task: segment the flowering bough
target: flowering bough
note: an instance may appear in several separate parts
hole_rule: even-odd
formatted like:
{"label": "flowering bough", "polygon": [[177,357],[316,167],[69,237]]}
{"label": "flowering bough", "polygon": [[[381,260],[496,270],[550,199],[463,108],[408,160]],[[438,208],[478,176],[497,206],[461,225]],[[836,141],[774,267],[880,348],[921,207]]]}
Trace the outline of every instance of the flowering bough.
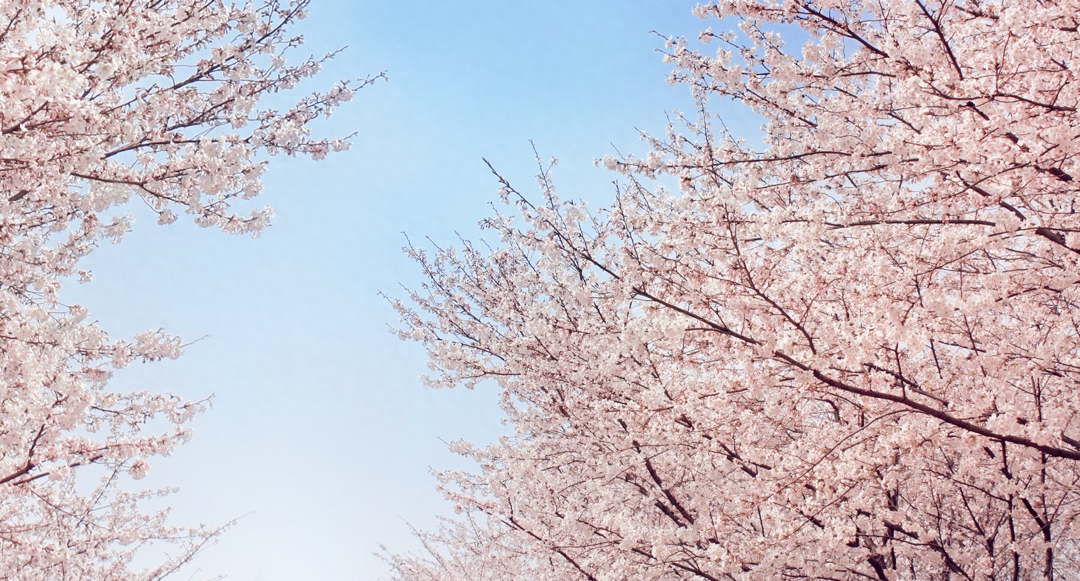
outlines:
{"label": "flowering bough", "polygon": [[[766,579],[975,580],[1068,579],[1080,575],[1080,320],[1080,215],[1077,209],[1080,92],[1074,70],[1080,60],[1077,2],[729,1],[698,7],[699,16],[738,21],[740,33],[702,33],[722,48],[712,57],[672,39],[666,55],[699,102],[701,116],[650,141],[650,155],[604,160],[627,178],[613,205],[598,213],[557,197],[544,170],[540,177],[543,203],[532,205],[503,180],[503,195],[521,217],[498,216],[486,222],[505,244],[494,250],[473,246],[430,253],[410,248],[431,281],[403,306],[404,336],[427,344],[437,386],[497,380],[515,436],[483,450],[461,448],[479,461],[482,472],[441,475],[446,494],[488,530],[474,535],[466,523],[427,537],[432,556],[393,559],[399,579],[514,578],[519,570],[534,579]],[[709,99],[735,99],[766,119],[765,148],[758,152],[731,136],[710,112]],[[795,30],[808,39],[799,52],[784,45],[781,30]],[[667,177],[678,182],[678,192],[646,187],[645,178]],[[485,539],[485,550],[463,551],[467,538]]]}
{"label": "flowering bough", "polygon": [[[310,94],[285,112],[258,108],[260,97],[288,89],[317,72],[324,58],[288,65],[284,56],[301,43],[287,29],[304,15],[308,0],[239,6],[216,0],[156,0],[145,2],[78,0],[32,0],[0,3],[0,578],[25,580],[94,579],[159,579],[183,563],[216,534],[216,529],[172,527],[161,514],[143,514],[139,501],[166,491],[126,492],[119,482],[146,474],[149,456],[165,454],[189,435],[183,423],[205,406],[164,394],[111,392],[107,387],[110,371],[137,359],[146,361],[179,356],[180,342],[160,332],[143,333],[132,341],[112,341],[88,319],[86,309],[61,305],[56,298],[62,277],[89,274],[76,269],[79,260],[104,239],[117,240],[129,227],[124,219],[104,221],[100,214],[137,196],[154,210],[163,224],[175,220],[177,212],[189,214],[199,225],[256,234],[271,216],[267,208],[242,216],[232,210],[235,203],[258,194],[264,165],[260,154],[302,154],[317,158],[348,146],[344,140],[310,138],[308,125],[378,77],[341,83],[324,93]],[[162,542],[178,546],[172,558],[155,569],[133,572],[128,566],[139,547]],[[97,487],[76,486],[77,474],[102,475]],[[174,427],[159,434],[161,422]]]}

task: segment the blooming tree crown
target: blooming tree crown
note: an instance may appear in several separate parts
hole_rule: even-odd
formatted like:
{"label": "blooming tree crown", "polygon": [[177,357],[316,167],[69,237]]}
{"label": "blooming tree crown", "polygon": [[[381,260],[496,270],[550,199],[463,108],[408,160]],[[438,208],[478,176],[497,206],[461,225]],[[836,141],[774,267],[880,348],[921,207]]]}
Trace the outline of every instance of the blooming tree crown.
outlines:
{"label": "blooming tree crown", "polygon": [[[501,215],[484,222],[504,243],[495,249],[471,245],[433,253],[410,248],[430,280],[401,310],[404,336],[427,344],[437,386],[496,380],[515,436],[485,449],[459,448],[479,461],[480,473],[443,473],[444,491],[473,518],[424,537],[432,557],[390,557],[399,579],[877,579],[1053,579],[1080,575],[1077,503],[1080,499],[1080,330],[1080,216],[1077,212],[1080,89],[1074,72],[1080,57],[1077,2],[730,0],[698,7],[698,15],[738,24],[738,32],[703,32],[699,39],[721,45],[714,55],[677,38],[666,44],[674,81],[690,87],[701,114],[672,126],[666,136],[648,137],[650,154],[604,159],[625,178],[612,205],[599,211],[557,197],[545,169],[535,205],[502,179],[504,199],[516,205],[518,216]],[[763,150],[729,135],[710,102],[739,102],[766,120]],[[807,38],[800,48],[785,45],[784,38]]]}

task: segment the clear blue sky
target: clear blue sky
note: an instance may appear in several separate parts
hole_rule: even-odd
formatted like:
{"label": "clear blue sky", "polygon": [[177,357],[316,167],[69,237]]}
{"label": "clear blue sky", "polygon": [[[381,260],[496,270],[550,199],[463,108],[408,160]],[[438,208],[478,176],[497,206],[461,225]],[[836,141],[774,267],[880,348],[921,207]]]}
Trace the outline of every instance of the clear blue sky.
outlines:
{"label": "clear blue sky", "polygon": [[[134,366],[115,378],[125,388],[171,391],[196,399],[214,393],[213,408],[194,422],[195,439],[172,457],[156,460],[147,483],[182,487],[170,500],[177,523],[217,523],[247,515],[198,561],[195,580],[225,573],[232,581],[363,580],[383,577],[385,566],[372,555],[381,543],[399,551],[415,548],[406,523],[428,528],[449,509],[436,492],[428,469],[464,466],[442,443],[461,438],[484,444],[504,431],[492,390],[432,391],[419,385],[426,363],[420,345],[401,343],[386,331],[397,319],[378,291],[401,297],[400,284],[418,284],[418,271],[401,252],[405,236],[452,245],[456,232],[474,238],[498,191],[481,158],[487,158],[523,191],[531,191],[535,167],[529,140],[545,155],[561,159],[555,175],[562,196],[610,201],[614,174],[593,166],[593,160],[615,150],[644,152],[636,130],[663,131],[666,112],[691,109],[687,88],[666,85],[659,34],[695,36],[706,25],[690,15],[693,3],[680,0],[477,1],[313,0],[310,17],[298,27],[313,54],[348,47],[309,88],[385,70],[391,80],[366,89],[317,130],[329,136],[357,132],[351,151],[318,161],[274,157],[259,204],[274,206],[277,217],[261,238],[233,237],[180,222],[163,228],[136,205],[123,209],[136,217],[135,229],[120,245],[104,245],[87,260],[94,282],[64,288],[65,300],[84,304],[118,338],[159,326],[188,340],[205,336],[176,361]],[[757,120],[732,118],[730,124],[752,130]]]}

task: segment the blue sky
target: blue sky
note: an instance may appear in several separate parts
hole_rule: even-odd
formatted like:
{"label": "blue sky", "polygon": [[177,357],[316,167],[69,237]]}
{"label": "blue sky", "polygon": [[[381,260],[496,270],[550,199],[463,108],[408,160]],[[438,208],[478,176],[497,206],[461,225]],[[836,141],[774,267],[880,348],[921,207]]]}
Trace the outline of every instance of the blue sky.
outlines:
{"label": "blue sky", "polygon": [[[667,85],[659,34],[695,36],[706,24],[690,16],[693,3],[675,0],[540,2],[370,0],[313,0],[309,18],[296,27],[308,40],[302,52],[320,53],[347,47],[306,89],[329,86],[334,80],[387,71],[390,81],[365,89],[316,131],[329,135],[357,133],[351,150],[320,161],[274,157],[258,202],[276,209],[274,224],[258,239],[225,235],[180,221],[164,228],[137,205],[122,209],[136,216],[134,231],[119,245],[105,245],[86,260],[95,280],[63,289],[64,300],[86,305],[107,330],[119,337],[158,327],[195,341],[180,360],[130,367],[114,379],[123,388],[169,391],[197,399],[213,393],[213,408],[194,421],[195,439],[171,457],[156,460],[146,483],[182,487],[170,500],[177,522],[213,524],[244,516],[182,579],[225,575],[236,581],[380,579],[386,568],[373,554],[381,543],[400,551],[415,549],[406,522],[425,529],[450,508],[436,493],[429,469],[467,466],[443,444],[459,438],[485,444],[504,431],[492,389],[430,391],[418,379],[427,370],[421,346],[400,342],[386,331],[397,317],[378,291],[401,297],[400,285],[418,285],[419,271],[401,252],[405,237],[451,245],[457,237],[478,238],[477,221],[488,215],[498,187],[481,159],[486,157],[524,193],[531,190],[536,169],[530,139],[543,155],[561,159],[555,175],[561,196],[610,201],[614,176],[592,162],[616,150],[644,152],[637,130],[662,132],[667,112],[692,109],[686,88]],[[737,129],[752,129],[758,122],[735,114],[727,121]]]}

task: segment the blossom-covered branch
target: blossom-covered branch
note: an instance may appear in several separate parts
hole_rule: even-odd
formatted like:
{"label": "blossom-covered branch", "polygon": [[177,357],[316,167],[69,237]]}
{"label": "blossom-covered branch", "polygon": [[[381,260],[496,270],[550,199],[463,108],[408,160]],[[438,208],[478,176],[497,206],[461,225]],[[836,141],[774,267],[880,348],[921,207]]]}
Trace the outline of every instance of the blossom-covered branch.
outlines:
{"label": "blossom-covered branch", "polygon": [[[78,269],[79,260],[103,240],[118,240],[128,228],[127,220],[105,218],[105,212],[138,197],[166,223],[186,212],[199,225],[256,234],[269,220],[270,210],[236,207],[259,192],[265,154],[303,154],[318,158],[347,146],[345,140],[312,138],[307,126],[378,77],[337,84],[327,92],[309,95],[285,112],[258,108],[261,97],[289,89],[317,72],[324,58],[289,64],[285,57],[302,42],[288,30],[305,12],[308,0],[240,5],[218,0],[160,0],[146,1],[36,0],[0,2],[0,578],[24,581],[74,579],[157,580],[177,568],[212,540],[218,528],[179,528],[166,523],[165,513],[146,514],[139,503],[167,491],[128,492],[122,480],[144,476],[151,456],[167,454],[190,435],[184,424],[206,405],[163,394],[114,392],[107,385],[111,371],[134,361],[178,357],[180,341],[159,331],[143,333],[130,341],[110,340],[81,307],[60,304],[56,296],[63,277],[90,275]],[[141,572],[128,567],[140,547],[174,545],[174,556],[157,568]]]}

